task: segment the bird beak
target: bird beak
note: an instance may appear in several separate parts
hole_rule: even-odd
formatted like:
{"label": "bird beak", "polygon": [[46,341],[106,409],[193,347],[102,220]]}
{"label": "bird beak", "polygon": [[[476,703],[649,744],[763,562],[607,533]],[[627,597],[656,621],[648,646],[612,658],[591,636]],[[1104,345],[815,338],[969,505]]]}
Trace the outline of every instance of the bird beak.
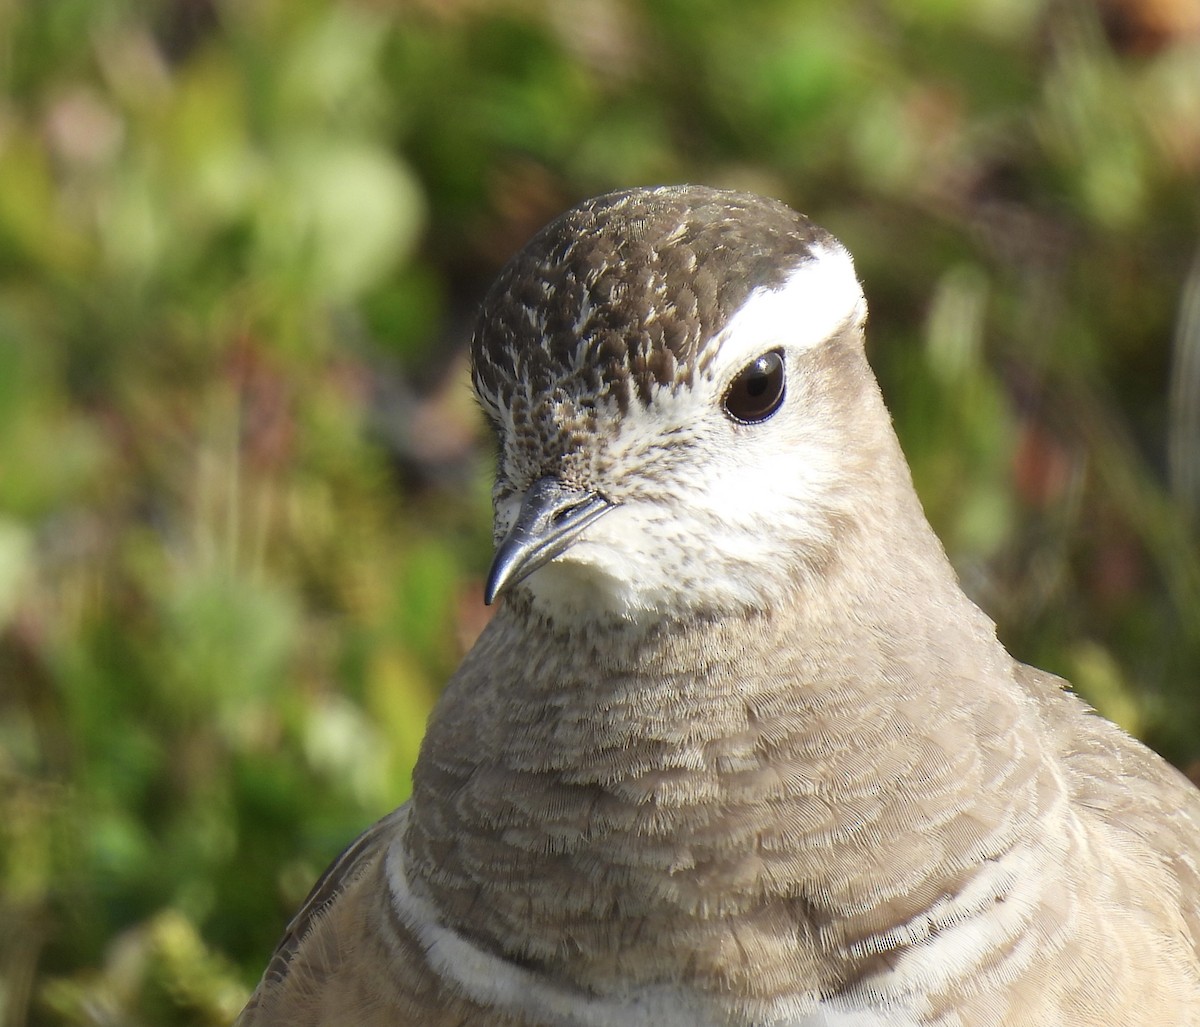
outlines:
{"label": "bird beak", "polygon": [[516,520],[496,550],[485,588],[485,603],[490,605],[498,595],[568,549],[586,527],[613,508],[613,504],[598,493],[569,488],[557,478],[551,476],[539,479],[527,491]]}

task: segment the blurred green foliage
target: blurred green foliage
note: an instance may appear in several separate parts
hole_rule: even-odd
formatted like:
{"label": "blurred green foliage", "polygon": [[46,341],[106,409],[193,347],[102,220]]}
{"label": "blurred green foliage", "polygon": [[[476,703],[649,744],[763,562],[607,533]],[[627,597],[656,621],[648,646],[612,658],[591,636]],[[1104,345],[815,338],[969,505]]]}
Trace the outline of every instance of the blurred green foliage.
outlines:
{"label": "blurred green foliage", "polygon": [[851,0],[838,6],[812,0],[431,0],[392,4],[335,0],[0,0],[0,1025],[226,1024],[240,1006],[288,917],[324,864],[363,826],[404,799],[424,720],[439,687],[482,622],[479,581],[490,547],[486,446],[465,383],[463,349],[476,302],[500,263],[546,220],[582,196],[625,185],[692,180],[776,194],[818,218],[854,250],[872,307],[871,350],[928,510],[963,576],[1017,656],[1066,674],[1099,707],[1185,765],[1200,758],[1200,18],[1195,0]]}

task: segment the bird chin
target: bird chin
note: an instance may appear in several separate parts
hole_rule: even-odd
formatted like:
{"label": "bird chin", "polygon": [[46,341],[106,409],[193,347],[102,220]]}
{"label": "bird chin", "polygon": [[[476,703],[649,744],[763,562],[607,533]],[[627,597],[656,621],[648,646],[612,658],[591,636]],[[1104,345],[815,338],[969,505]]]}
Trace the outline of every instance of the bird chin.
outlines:
{"label": "bird chin", "polygon": [[557,623],[587,625],[640,622],[651,614],[639,601],[638,589],[628,579],[614,575],[598,565],[561,557],[536,570],[521,585],[531,596],[535,611]]}

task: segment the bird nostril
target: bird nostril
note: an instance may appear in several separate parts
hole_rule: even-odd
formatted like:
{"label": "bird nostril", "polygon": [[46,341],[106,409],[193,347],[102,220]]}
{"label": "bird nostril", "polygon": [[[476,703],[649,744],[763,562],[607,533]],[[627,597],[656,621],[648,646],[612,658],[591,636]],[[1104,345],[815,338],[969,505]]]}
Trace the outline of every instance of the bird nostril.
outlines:
{"label": "bird nostril", "polygon": [[559,526],[568,520],[583,504],[582,502],[576,502],[558,509],[554,512],[550,520],[551,525],[555,526]]}

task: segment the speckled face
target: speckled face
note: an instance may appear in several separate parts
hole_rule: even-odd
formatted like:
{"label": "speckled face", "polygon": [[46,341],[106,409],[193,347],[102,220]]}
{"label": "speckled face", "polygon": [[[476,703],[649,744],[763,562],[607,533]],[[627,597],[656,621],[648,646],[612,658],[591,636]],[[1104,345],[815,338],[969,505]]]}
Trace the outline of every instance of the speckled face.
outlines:
{"label": "speckled face", "polygon": [[[745,604],[761,591],[753,585],[754,547],[774,509],[804,499],[787,517],[813,522],[820,479],[831,463],[817,410],[827,400],[813,395],[814,352],[833,339],[857,348],[865,309],[849,256],[832,236],[779,202],[745,194],[688,186],[633,190],[601,196],[569,211],[538,234],[503,270],[486,299],[472,343],[472,370],[477,393],[501,444],[495,496],[497,538],[509,530],[526,489],[547,474],[578,490],[600,492],[616,506],[566,551],[521,586],[561,610],[606,608],[624,617],[664,612],[711,573],[714,562],[726,564],[735,578],[716,605]],[[750,366],[775,369],[786,392],[779,409],[755,424],[730,413],[727,398]],[[709,603],[694,590],[688,602]]]}

